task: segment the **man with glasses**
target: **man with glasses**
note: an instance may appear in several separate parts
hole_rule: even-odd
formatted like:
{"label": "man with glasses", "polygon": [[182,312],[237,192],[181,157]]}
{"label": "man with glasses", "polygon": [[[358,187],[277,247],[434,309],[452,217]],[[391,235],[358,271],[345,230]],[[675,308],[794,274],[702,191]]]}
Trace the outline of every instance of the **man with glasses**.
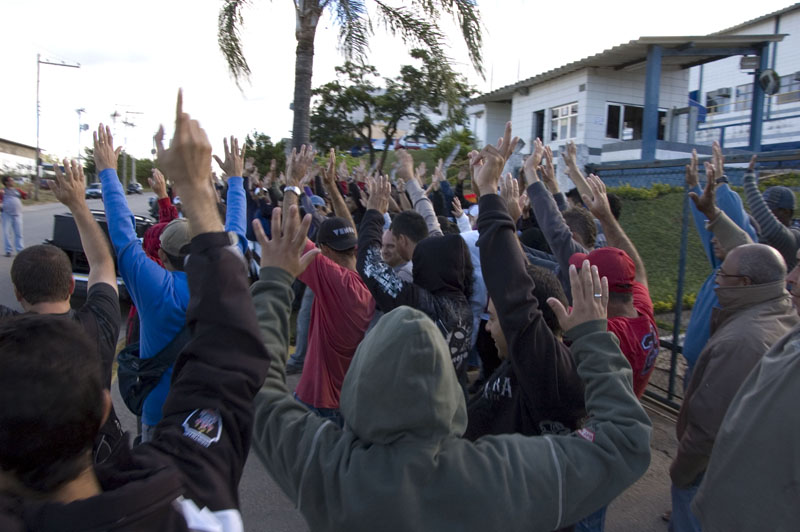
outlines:
{"label": "man with glasses", "polygon": [[709,340],[700,354],[686,392],[676,426],[679,450],[670,468],[672,484],[672,511],[670,530],[675,532],[700,530],[699,522],[689,508],[705,473],[717,433],[727,410],[743,381],[769,348],[800,322],[785,286],[786,264],[779,252],[770,246],[748,243],[729,248],[730,236],[743,233],[713,202],[713,182],[702,196],[692,195],[695,204],[709,219],[708,229],[713,231],[728,252],[717,273],[715,290],[720,306],[712,310]]}

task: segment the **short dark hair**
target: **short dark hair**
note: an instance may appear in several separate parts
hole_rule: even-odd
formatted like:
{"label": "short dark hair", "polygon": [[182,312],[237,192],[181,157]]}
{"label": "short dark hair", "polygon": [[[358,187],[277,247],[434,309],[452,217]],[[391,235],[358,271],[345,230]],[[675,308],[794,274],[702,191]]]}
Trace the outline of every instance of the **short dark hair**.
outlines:
{"label": "short dark hair", "polygon": [[95,346],[78,323],[62,316],[28,314],[4,320],[0,325],[0,430],[0,468],[12,474],[25,488],[41,493],[49,493],[76,477],[91,464],[91,449],[102,422],[104,413],[104,391],[100,359]]}
{"label": "short dark hair", "polygon": [[445,216],[436,216],[443,234],[460,234],[460,231],[457,225],[449,220]]}
{"label": "short dark hair", "polygon": [[572,207],[563,212],[563,218],[571,230],[579,235],[585,247],[589,250],[593,249],[595,244],[597,233],[597,228],[593,218],[587,210],[579,207]]}
{"label": "short dark hair", "polygon": [[618,220],[621,214],[622,204],[621,198],[616,194],[612,193],[608,193],[607,196],[611,212],[615,219]]}
{"label": "short dark hair", "polygon": [[21,296],[30,304],[35,304],[43,302],[55,302],[67,300],[70,296],[70,288],[72,281],[72,266],[70,260],[64,251],[52,245],[42,244],[28,247],[22,250],[15,258],[12,264],[11,273],[12,283]]}
{"label": "short dark hair", "polygon": [[405,236],[415,243],[419,242],[428,236],[428,229],[424,217],[415,211],[406,210],[396,215],[392,221],[390,229],[395,236]]}
{"label": "short dark hair", "polygon": [[8,175],[3,175],[2,178],[2,182],[4,186],[8,180],[13,180],[12,176]]}
{"label": "short dark hair", "polygon": [[573,202],[578,204],[582,204],[582,198],[580,193],[577,188],[572,188],[565,194],[567,198],[572,200]]}
{"label": "short dark hair", "polygon": [[544,268],[526,263],[526,272],[534,282],[534,295],[538,302],[539,308],[549,329],[556,335],[561,334],[562,330],[555,314],[547,303],[547,299],[551,297],[555,298],[561,302],[565,307],[568,307],[568,303],[565,293],[561,284],[552,272]]}

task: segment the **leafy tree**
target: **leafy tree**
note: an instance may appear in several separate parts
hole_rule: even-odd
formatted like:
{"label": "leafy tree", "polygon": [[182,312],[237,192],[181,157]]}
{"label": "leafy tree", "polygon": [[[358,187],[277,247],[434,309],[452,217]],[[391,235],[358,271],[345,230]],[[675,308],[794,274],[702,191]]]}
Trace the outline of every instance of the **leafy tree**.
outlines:
{"label": "leafy tree", "polygon": [[255,131],[251,134],[253,135],[248,134],[244,143],[246,147],[246,158],[254,157],[255,163],[260,175],[264,175],[269,171],[272,158],[276,160],[278,169],[284,168],[286,162],[285,143],[281,141],[274,145],[269,135]]}
{"label": "leafy tree", "polygon": [[434,150],[434,157],[436,160],[441,159],[446,159],[450,154],[457,144],[460,145],[459,151],[455,158],[454,163],[450,169],[455,170],[463,164],[467,162],[467,156],[470,151],[477,148],[476,141],[471,131],[467,129],[454,130],[441,137],[437,142],[437,146]]}
{"label": "leafy tree", "polygon": [[[310,141],[310,108],[315,32],[320,19],[326,9],[339,26],[339,45],[347,60],[364,60],[367,54],[368,42],[376,25],[384,26],[392,35],[400,36],[403,41],[422,47],[434,58],[446,64],[444,38],[438,22],[444,16],[451,16],[457,21],[474,66],[479,73],[483,73],[481,48],[482,44],[479,11],[475,0],[411,0],[398,7],[388,6],[385,0],[375,0],[369,4],[374,7],[375,24],[367,10],[367,0],[294,0],[296,20],[295,35],[297,40],[295,70],[293,146],[297,147]],[[250,68],[245,58],[238,30],[244,23],[242,10],[249,0],[224,0],[218,16],[218,44],[237,83],[249,76]]]}
{"label": "leafy tree", "polygon": [[341,79],[324,84],[312,92],[319,99],[311,116],[311,138],[315,145],[323,151],[334,148],[341,152],[348,149],[358,141],[369,148],[370,165],[374,164],[375,152],[372,143],[373,133],[375,129],[376,97],[378,89],[371,80],[379,75],[373,66],[348,62],[335,69]]}

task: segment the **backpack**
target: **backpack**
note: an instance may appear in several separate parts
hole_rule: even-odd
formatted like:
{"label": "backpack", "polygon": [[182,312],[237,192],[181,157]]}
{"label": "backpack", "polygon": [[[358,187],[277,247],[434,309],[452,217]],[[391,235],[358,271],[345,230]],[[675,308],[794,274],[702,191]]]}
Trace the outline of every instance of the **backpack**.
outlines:
{"label": "backpack", "polygon": [[132,343],[125,347],[117,356],[118,368],[118,382],[120,394],[128,409],[137,416],[141,416],[143,404],[148,395],[157,385],[166,370],[174,364],[179,354],[192,337],[188,326],[184,326],[179,332],[158,354],[149,358],[140,358],[139,347],[139,342]]}

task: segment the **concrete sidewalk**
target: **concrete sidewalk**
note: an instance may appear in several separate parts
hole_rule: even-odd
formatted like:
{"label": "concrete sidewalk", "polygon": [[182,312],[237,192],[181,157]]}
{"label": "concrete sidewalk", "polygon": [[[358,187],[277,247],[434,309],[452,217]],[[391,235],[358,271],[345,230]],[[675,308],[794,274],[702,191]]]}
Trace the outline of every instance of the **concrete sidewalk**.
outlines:
{"label": "concrete sidewalk", "polygon": [[677,448],[677,440],[675,434],[675,416],[654,402],[644,399],[643,404],[653,423],[653,431],[651,443],[651,461],[649,469],[643,477],[610,504],[606,519],[606,532],[666,532],[669,524],[661,518],[671,507],[669,467]]}

